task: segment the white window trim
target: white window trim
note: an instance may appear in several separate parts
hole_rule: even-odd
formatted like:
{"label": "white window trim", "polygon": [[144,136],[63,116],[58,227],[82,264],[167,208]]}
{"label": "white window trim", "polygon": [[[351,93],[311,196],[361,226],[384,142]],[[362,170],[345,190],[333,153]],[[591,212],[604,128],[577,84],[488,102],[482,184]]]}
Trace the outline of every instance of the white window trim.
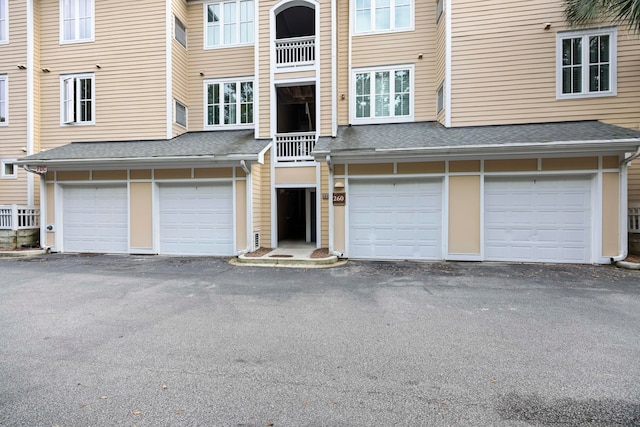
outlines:
{"label": "white window trim", "polygon": [[8,126],[9,122],[9,87],[8,76],[6,75],[0,75],[0,82],[4,84],[5,86],[5,93],[6,99],[4,99],[5,113],[5,120],[2,122],[0,122],[0,126]]}
{"label": "white window trim", "polygon": [[[90,0],[91,4],[91,36],[87,38],[78,38],[71,40],[64,40],[64,0],[59,0],[59,39],[61,45],[66,44],[86,43],[95,41],[95,0]],[[79,18],[76,18],[76,31],[78,28]],[[77,31],[78,36],[80,31]],[[76,5],[77,8],[77,2]]]}
{"label": "white window trim", "polygon": [[[251,46],[255,45],[255,39],[257,31],[256,18],[256,0],[254,0],[254,7],[253,20],[254,32],[251,34],[254,39],[250,42],[239,42],[232,44],[208,45],[208,19],[207,21],[208,13],[208,6],[218,3],[222,3],[226,0],[221,0],[217,1],[210,1],[203,3],[203,50],[210,50],[230,48],[236,47]],[[239,4],[241,0],[233,0],[237,3],[238,15],[236,23],[238,27],[238,41],[240,38],[240,16],[239,18],[240,9]]]}
{"label": "white window trim", "polygon": [[395,22],[395,0],[392,0],[391,9],[391,28],[389,29],[375,30],[375,0],[371,0],[371,30],[358,32],[357,29],[356,7],[356,0],[351,0],[350,8],[353,14],[353,23],[352,36],[359,36],[375,34],[379,34],[403,32],[415,31],[415,1],[425,1],[423,0],[410,0],[410,24],[408,27],[398,28],[394,28]]}
{"label": "white window trim", "polygon": [[[203,83],[203,125],[205,130],[229,130],[254,129],[256,120],[256,97],[255,95],[256,85],[254,76],[248,76],[248,77],[217,79],[205,79]],[[238,88],[241,83],[246,83],[250,81],[253,85],[253,123],[241,124],[230,124],[208,125],[208,85],[213,84],[238,83]],[[240,97],[237,95],[237,104],[240,104]],[[237,117],[240,117],[239,108]]]}
{"label": "white window trim", "polygon": [[[4,22],[5,37],[0,39],[0,45],[7,44],[9,43],[9,15],[8,0],[0,0],[0,9],[4,13],[0,14],[6,18],[0,22]],[[0,31],[0,37],[2,34]]]}
{"label": "white window trim", "polygon": [[438,87],[436,93],[436,114],[438,115],[444,111],[446,107],[445,94],[445,82],[443,81]]}
{"label": "white window trim", "polygon": [[[188,108],[185,104],[181,102],[176,99],[174,99],[174,118],[173,122],[178,125],[186,129],[188,126]],[[178,122],[177,119],[178,105],[184,107],[185,113],[185,123],[183,124]]]}
{"label": "white window trim", "polygon": [[[187,28],[185,24],[183,22],[178,16],[174,15],[174,40],[175,40],[182,46],[186,49],[187,49],[188,42],[187,35]],[[184,29],[184,45],[182,42],[178,37],[177,35],[178,23],[180,23]]]}
{"label": "white window trim", "polygon": [[[18,167],[14,163],[18,160],[14,158],[15,159],[0,159],[0,178],[3,179],[17,179],[17,173]],[[14,173],[12,174],[5,174],[5,165],[8,164],[12,164],[13,166]]]}
{"label": "white window trim", "polygon": [[439,22],[445,11],[445,1],[443,0],[437,0],[436,5],[436,24],[439,23]]}
{"label": "white window trim", "polygon": [[[351,78],[351,88],[349,108],[350,124],[369,124],[390,123],[413,122],[415,115],[415,68],[413,64],[404,64],[406,65],[384,66],[352,69]],[[374,73],[380,71],[388,71],[392,73],[401,70],[410,70],[410,102],[409,106],[411,114],[407,116],[374,117],[366,118],[360,118],[356,117],[356,110],[355,106],[356,94],[356,74],[367,73]],[[372,102],[371,109],[374,110],[374,105]],[[373,97],[375,93],[369,94]]]}
{"label": "white window trim", "polygon": [[[562,99],[590,98],[599,97],[617,96],[617,28],[611,27],[586,30],[558,32],[556,36],[556,99]],[[587,38],[591,36],[598,36],[602,35],[610,35],[610,91],[588,92],[589,76],[589,63],[588,59],[589,55],[588,43],[583,42],[582,63],[582,79],[583,85],[582,92],[566,94],[562,92],[562,40],[568,38],[575,38],[582,37]]]}
{"label": "white window trim", "polygon": [[[95,109],[96,103],[95,80],[95,75],[92,73],[81,73],[77,74],[60,75],[60,126],[82,126],[95,125]],[[74,79],[74,87],[77,83],[77,79],[85,79],[87,78],[91,78],[92,92],[91,115],[92,120],[83,122],[67,122],[64,120],[65,116],[65,90],[64,81],[70,79]],[[77,104],[75,108],[79,108]]]}

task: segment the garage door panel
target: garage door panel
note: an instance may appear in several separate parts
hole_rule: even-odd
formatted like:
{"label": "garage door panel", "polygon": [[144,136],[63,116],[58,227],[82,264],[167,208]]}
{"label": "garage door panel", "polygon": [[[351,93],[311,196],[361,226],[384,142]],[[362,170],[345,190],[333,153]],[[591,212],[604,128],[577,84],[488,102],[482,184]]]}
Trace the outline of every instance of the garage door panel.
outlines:
{"label": "garage door panel", "polygon": [[160,221],[160,252],[166,254],[189,255],[207,255],[224,256],[233,254],[233,200],[232,185],[228,183],[191,183],[187,184],[162,184],[159,189]]}
{"label": "garage door panel", "polygon": [[486,178],[485,185],[485,258],[489,260],[559,262],[586,263],[590,261],[591,241],[591,184],[589,178],[563,177],[540,177],[536,178]]}
{"label": "garage door panel", "polygon": [[349,256],[355,258],[406,259],[441,259],[442,186],[440,181],[398,181],[394,182],[355,180],[349,183]]}

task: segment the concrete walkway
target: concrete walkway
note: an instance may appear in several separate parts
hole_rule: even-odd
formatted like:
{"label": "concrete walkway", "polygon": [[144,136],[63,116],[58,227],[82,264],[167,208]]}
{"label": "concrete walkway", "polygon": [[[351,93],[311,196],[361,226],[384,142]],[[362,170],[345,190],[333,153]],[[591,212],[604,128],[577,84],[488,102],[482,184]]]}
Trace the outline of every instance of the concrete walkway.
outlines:
{"label": "concrete walkway", "polygon": [[256,256],[257,251],[254,253],[244,254],[231,261],[235,264],[258,266],[270,266],[308,268],[322,268],[331,267],[344,264],[347,260],[339,260],[336,255],[317,256],[313,256],[314,252],[318,249],[315,244],[292,242],[286,242],[279,247],[274,249],[259,256]]}

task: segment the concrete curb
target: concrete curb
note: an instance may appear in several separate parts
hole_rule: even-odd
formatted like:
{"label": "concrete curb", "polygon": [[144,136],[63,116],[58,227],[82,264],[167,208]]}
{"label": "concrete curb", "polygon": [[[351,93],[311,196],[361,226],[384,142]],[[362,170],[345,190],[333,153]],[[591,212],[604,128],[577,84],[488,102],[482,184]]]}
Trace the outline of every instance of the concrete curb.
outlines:
{"label": "concrete curb", "polygon": [[616,266],[627,269],[634,270],[640,270],[640,263],[636,263],[627,261],[618,261],[617,263],[616,261]]}
{"label": "concrete curb", "polygon": [[271,267],[306,268],[329,268],[344,265],[348,260],[339,260],[336,256],[332,256],[325,258],[303,258],[293,257],[289,258],[271,257],[248,257],[244,255],[241,255],[236,258],[232,258],[229,262],[233,265],[246,266]]}
{"label": "concrete curb", "polygon": [[49,253],[49,249],[34,249],[32,250],[27,250],[5,251],[0,251],[0,258],[7,258],[28,257],[39,256],[44,254]]}

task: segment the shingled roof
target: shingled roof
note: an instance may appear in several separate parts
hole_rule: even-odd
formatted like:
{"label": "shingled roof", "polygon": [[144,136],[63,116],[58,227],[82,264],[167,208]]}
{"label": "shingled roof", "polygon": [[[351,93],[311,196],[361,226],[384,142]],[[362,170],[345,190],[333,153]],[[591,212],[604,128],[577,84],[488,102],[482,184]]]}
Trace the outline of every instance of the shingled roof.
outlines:
{"label": "shingled roof", "polygon": [[640,145],[640,132],[595,121],[579,121],[573,122],[462,127],[447,128],[436,122],[414,122],[410,123],[345,126],[340,126],[336,138],[322,137],[317,143],[313,154],[319,158],[325,155],[369,155],[386,153],[419,152],[430,153],[445,152],[476,152],[497,153],[508,147],[534,147],[538,149],[547,149],[552,147],[573,148],[579,149],[597,143],[609,144],[612,148],[618,143],[617,149],[626,147],[630,149]]}
{"label": "shingled roof", "polygon": [[179,159],[191,160],[199,158],[215,161],[246,160],[254,162],[269,144],[270,140],[255,139],[253,130],[189,132],[168,140],[112,141],[108,142],[75,142],[45,151],[20,159],[19,163],[34,165],[50,163],[79,162],[100,162],[129,160],[160,161],[170,159]]}

